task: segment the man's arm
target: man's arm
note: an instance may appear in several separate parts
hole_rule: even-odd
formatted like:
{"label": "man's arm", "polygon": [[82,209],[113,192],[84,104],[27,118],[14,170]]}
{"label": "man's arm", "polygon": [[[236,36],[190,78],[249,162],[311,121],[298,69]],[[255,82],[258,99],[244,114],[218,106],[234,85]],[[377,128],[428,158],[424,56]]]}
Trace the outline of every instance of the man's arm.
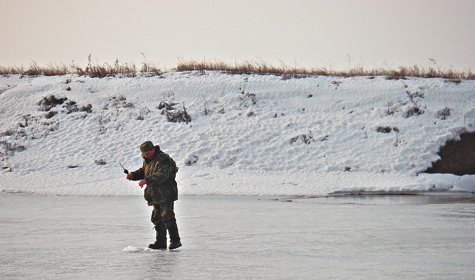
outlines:
{"label": "man's arm", "polygon": [[138,169],[137,170],[132,172],[127,175],[127,179],[136,181],[139,180],[144,179],[144,172],[143,167]]}
{"label": "man's arm", "polygon": [[159,184],[168,179],[171,178],[175,168],[168,157],[169,156],[163,155],[155,164],[154,168],[154,172],[145,178],[146,183],[149,185],[154,185]]}

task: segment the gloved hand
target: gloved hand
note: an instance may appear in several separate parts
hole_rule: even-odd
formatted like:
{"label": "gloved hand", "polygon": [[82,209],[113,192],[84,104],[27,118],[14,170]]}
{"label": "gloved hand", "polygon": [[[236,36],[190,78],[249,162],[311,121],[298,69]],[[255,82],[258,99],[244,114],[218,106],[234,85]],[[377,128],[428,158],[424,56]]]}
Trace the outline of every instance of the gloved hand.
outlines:
{"label": "gloved hand", "polygon": [[146,183],[146,181],[144,180],[140,180],[139,182],[139,186],[142,188]]}
{"label": "gloved hand", "polygon": [[134,177],[132,173],[129,173],[126,177],[126,179],[131,180],[133,180]]}

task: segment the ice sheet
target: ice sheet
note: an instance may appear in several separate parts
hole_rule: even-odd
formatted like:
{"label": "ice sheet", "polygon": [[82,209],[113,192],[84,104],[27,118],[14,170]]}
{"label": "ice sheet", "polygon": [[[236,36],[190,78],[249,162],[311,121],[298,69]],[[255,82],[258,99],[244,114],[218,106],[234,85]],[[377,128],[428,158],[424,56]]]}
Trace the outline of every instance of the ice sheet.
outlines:
{"label": "ice sheet", "polygon": [[473,247],[475,243],[473,232],[475,217],[475,204],[431,203],[420,201],[416,204],[406,203],[398,196],[391,203],[386,195],[379,200],[374,196],[369,201],[358,197],[336,200],[329,198],[325,201],[308,199],[292,199],[284,197],[198,196],[183,196],[176,204],[177,220],[183,246],[176,251],[143,249],[155,239],[154,230],[149,220],[151,210],[140,197],[116,197],[50,196],[0,193],[0,264],[0,279],[155,279],[159,278],[182,279],[427,279],[471,279],[475,272]]}

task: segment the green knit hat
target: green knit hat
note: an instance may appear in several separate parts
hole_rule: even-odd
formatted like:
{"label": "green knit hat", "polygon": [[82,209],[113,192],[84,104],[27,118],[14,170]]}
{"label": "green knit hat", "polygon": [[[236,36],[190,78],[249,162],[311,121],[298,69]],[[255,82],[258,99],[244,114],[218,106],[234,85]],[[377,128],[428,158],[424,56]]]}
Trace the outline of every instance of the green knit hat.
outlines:
{"label": "green knit hat", "polygon": [[145,142],[141,144],[140,148],[142,156],[144,156],[147,152],[151,151],[154,147],[153,143],[150,141],[145,141]]}

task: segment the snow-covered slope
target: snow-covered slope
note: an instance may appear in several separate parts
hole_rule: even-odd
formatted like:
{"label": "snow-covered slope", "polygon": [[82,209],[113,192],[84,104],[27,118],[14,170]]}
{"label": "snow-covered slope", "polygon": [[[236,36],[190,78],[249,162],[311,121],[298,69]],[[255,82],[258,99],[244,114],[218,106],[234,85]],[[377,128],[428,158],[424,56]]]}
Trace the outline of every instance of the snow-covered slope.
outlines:
{"label": "snow-covered slope", "polygon": [[[441,79],[412,78],[404,80],[391,80],[384,77],[313,77],[297,79],[283,79],[277,76],[233,75],[211,72],[204,74],[197,73],[169,72],[160,77],[110,78],[92,78],[74,75],[32,78],[15,76],[0,77],[0,168],[0,189],[4,191],[20,191],[57,194],[116,195],[140,195],[142,190],[135,183],[125,180],[119,162],[132,171],[141,165],[139,146],[144,140],[151,140],[174,158],[179,165],[178,180],[180,194],[292,195],[321,195],[341,191],[386,191],[475,190],[474,176],[432,175],[418,174],[437,160],[439,147],[462,132],[475,130],[475,80],[458,82]],[[176,103],[170,113],[186,108],[192,122],[169,122],[163,108],[158,108],[161,102]],[[50,95],[68,99],[48,110],[41,101]]]}

